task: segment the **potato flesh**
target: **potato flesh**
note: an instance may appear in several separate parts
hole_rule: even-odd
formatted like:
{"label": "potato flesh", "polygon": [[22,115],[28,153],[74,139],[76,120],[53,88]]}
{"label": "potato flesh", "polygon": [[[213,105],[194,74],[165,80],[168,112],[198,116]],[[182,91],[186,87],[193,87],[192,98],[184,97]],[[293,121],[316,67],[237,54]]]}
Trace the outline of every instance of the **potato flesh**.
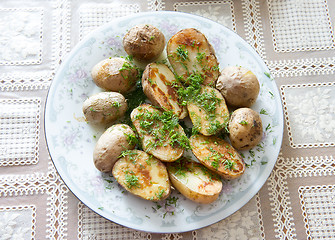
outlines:
{"label": "potato flesh", "polygon": [[115,164],[112,172],[114,177],[118,182],[124,188],[131,193],[144,199],[154,201],[159,201],[164,199],[168,197],[171,191],[171,187],[167,171],[165,165],[155,158],[142,151],[136,150],[132,150],[128,152],[126,156],[120,158]]}
{"label": "potato flesh", "polygon": [[211,170],[219,174],[226,179],[234,179],[240,177],[244,173],[245,169],[245,164],[242,158],[236,150],[229,144],[225,141],[217,137],[213,136],[209,137],[198,134],[192,136],[190,140],[190,144],[193,152],[197,159],[205,166]]}
{"label": "potato flesh", "polygon": [[[169,61],[177,75],[182,77],[186,82],[187,77],[192,73],[196,72],[204,76],[204,80],[203,84],[208,85],[215,86],[215,83],[219,75],[218,62],[213,49],[206,38],[202,33],[197,30],[193,28],[189,28],[180,31],[176,34],[168,41],[167,48],[167,53]],[[185,54],[185,53],[187,53],[187,58]],[[179,56],[184,56],[184,58]]]}
{"label": "potato flesh", "polygon": [[[162,114],[162,112],[152,106],[148,104],[143,104],[133,110],[131,114],[131,119],[139,135],[142,145],[144,151],[151,154],[161,160],[165,162],[171,162],[176,160],[182,156],[184,152],[183,148],[179,146],[172,146],[170,143],[169,135],[164,136],[158,131],[163,127],[163,123],[156,121],[152,121],[153,123],[151,130],[152,130],[152,135],[145,129],[141,126],[143,119],[143,114],[147,113],[147,112],[155,114]],[[178,124],[176,128],[171,131],[178,133],[182,135],[186,135],[185,134],[182,127]],[[160,139],[157,143],[156,133]]]}
{"label": "potato flesh", "polygon": [[[207,86],[203,86],[201,90],[201,94],[207,94],[212,97],[216,99],[217,103],[215,105],[215,111],[210,113],[205,110],[197,103],[191,101],[187,103],[187,107],[189,114],[191,120],[195,128],[202,134],[206,136],[214,135],[224,128],[228,125],[229,117],[229,111],[226,104],[224,99],[219,91],[213,88]],[[203,104],[206,102],[202,102],[199,104]]]}
{"label": "potato flesh", "polygon": [[142,83],[144,92],[148,97],[151,102],[155,105],[159,106],[168,111],[171,110],[177,115],[179,119],[184,119],[187,115],[187,111],[185,106],[181,106],[179,102],[179,98],[176,92],[178,90],[172,87],[173,84],[176,84],[176,80],[173,73],[167,66],[163,64],[152,63],[146,66],[142,79]]}
{"label": "potato flesh", "polygon": [[[187,159],[185,164],[183,164],[181,173],[179,167],[179,163],[175,162],[173,163],[169,163],[167,167],[171,182],[174,187],[181,193],[186,197],[193,201],[200,203],[210,203],[215,201],[218,197],[222,189],[222,183],[218,176],[206,169],[200,164],[193,161],[187,161]],[[177,161],[185,161],[185,159],[181,159]]]}

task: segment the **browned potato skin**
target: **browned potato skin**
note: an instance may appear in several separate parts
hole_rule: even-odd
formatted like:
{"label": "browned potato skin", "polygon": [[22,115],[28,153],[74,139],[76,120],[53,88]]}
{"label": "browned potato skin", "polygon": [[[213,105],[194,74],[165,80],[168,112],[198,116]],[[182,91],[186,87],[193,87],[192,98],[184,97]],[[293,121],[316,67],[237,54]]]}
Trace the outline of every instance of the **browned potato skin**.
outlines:
{"label": "browned potato skin", "polygon": [[126,93],[130,91],[135,85],[137,79],[138,71],[135,67],[123,69],[124,64],[131,66],[129,62],[122,58],[115,57],[115,58],[106,59],[101,61],[92,68],[91,73],[92,78],[96,85],[108,91],[113,91],[122,93]]}
{"label": "browned potato skin", "polygon": [[143,90],[145,94],[152,103],[154,105],[161,107],[167,111],[173,111],[176,116],[180,119],[185,118],[188,114],[185,106],[181,106],[179,102],[180,101],[176,91],[178,90],[171,85],[177,84],[175,77],[171,70],[164,64],[150,63],[146,67],[142,76],[142,82]]}
{"label": "browned potato skin", "polygon": [[[192,151],[198,160],[205,166],[211,170],[217,173],[226,179],[235,179],[239,177],[244,173],[245,169],[245,164],[242,158],[236,150],[229,144],[225,141],[217,137],[213,136],[210,137],[199,134],[198,135],[194,135],[190,138],[190,142]],[[227,168],[225,163],[226,159],[234,163],[234,164],[232,169]],[[216,157],[220,156],[217,168],[213,167],[212,163],[216,161]]]}
{"label": "browned potato skin", "polygon": [[[129,154],[125,156],[120,158],[114,165],[112,173],[114,177],[118,182],[124,188],[131,193],[146,200],[156,201],[160,201],[166,199],[170,195],[171,191],[171,186],[168,175],[167,170],[164,164],[154,157],[142,151],[136,150],[132,150]],[[125,178],[126,174],[130,174],[135,175],[138,179],[138,184],[134,186],[130,186],[127,182]]]}
{"label": "browned potato skin", "polygon": [[160,56],[165,47],[165,39],[164,35],[160,30],[155,27],[151,25],[145,24],[142,24],[135,26],[129,30],[126,34],[123,39],[123,45],[125,50],[129,55],[133,56],[136,60],[148,62],[154,60]]}
{"label": "browned potato skin", "polygon": [[[206,136],[210,136],[216,134],[221,130],[228,124],[229,118],[229,111],[226,104],[224,99],[218,90],[208,86],[202,86],[201,94],[205,92],[210,94],[213,90],[217,99],[221,99],[221,102],[217,104],[215,111],[215,118],[209,118],[209,117],[205,110],[204,110],[195,103],[191,102],[187,102],[187,109],[189,113],[190,118],[194,126],[198,129],[200,133]],[[217,128],[215,132],[211,130],[211,125],[214,121],[217,121],[221,124],[221,128]]]}
{"label": "browned potato skin", "polygon": [[122,151],[127,150],[134,149],[135,145],[133,142],[129,141],[129,135],[135,136],[135,134],[129,126],[125,124],[117,124],[110,127],[101,135],[96,144],[93,153],[93,159],[95,166],[99,171],[104,172],[108,172],[112,171],[113,166],[118,159]]}
{"label": "browned potato skin", "polygon": [[[150,112],[156,112],[161,114],[162,112],[149,104],[143,104],[131,111],[131,118],[132,122],[136,129],[139,135],[142,146],[144,151],[154,156],[162,161],[167,162],[172,162],[177,160],[183,155],[184,151],[181,147],[175,146],[171,146],[169,143],[170,139],[165,138],[161,146],[151,147],[151,143],[154,142],[154,137],[148,134],[141,128],[140,124],[141,118],[137,119],[137,116],[139,116],[147,111]],[[179,124],[179,128],[174,131],[179,131],[185,134],[182,127]]]}
{"label": "browned potato skin", "polygon": [[95,94],[90,97],[84,101],[82,109],[86,119],[89,123],[96,124],[107,124],[112,122],[116,120],[124,115],[127,109],[127,103],[125,98],[122,94],[115,92],[101,92],[96,94]]}
{"label": "browned potato skin", "polygon": [[208,204],[214,202],[218,198],[220,193],[222,189],[222,183],[219,176],[213,172],[209,170],[201,164],[191,160],[184,158],[182,158],[177,161],[172,163],[167,163],[167,168],[172,185],[183,195],[189,199],[195,202],[203,204]]}
{"label": "browned potato skin", "polygon": [[236,107],[249,107],[253,105],[257,99],[260,89],[259,81],[255,75],[249,70],[243,67],[237,66],[229,66],[222,70],[219,78],[216,84],[216,88],[219,90],[226,100],[228,105]]}
{"label": "browned potato skin", "polygon": [[[194,72],[199,72],[204,76],[204,80],[203,85],[209,85],[215,87],[215,83],[219,75],[218,62],[213,48],[210,44],[205,36],[201,32],[196,29],[192,28],[188,28],[180,31],[170,38],[167,45],[167,53],[168,59],[173,68],[175,72],[178,76],[182,76],[185,82],[190,74]],[[186,50],[188,51],[189,59],[184,62],[179,59],[176,53],[178,46],[185,46]],[[205,53],[203,60],[199,61],[197,59],[197,53]],[[187,67],[187,69],[180,63],[183,62]]]}
{"label": "browned potato skin", "polygon": [[263,136],[263,130],[262,121],[259,114],[255,111],[249,108],[240,108],[235,110],[231,116],[228,127],[229,131],[229,136],[231,143],[236,149],[241,150],[247,150],[252,148],[258,144],[261,140]]}

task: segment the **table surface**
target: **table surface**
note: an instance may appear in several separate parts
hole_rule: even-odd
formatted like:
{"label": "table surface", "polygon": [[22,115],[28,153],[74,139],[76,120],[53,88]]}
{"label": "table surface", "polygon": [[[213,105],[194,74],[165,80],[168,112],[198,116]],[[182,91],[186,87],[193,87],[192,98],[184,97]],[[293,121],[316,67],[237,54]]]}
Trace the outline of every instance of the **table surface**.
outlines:
{"label": "table surface", "polygon": [[[75,0],[16,0],[8,1],[0,0],[0,90],[0,235],[2,239],[200,239],[335,239],[335,162],[333,158],[335,141],[335,91],[334,87],[335,49],[334,27],[335,23],[335,1],[317,0],[236,0],[208,1],[164,0],[83,1]],[[282,147],[274,169],[261,190],[241,209],[222,221],[201,229],[183,233],[165,234],[146,233],[120,226],[99,216],[82,203],[71,193],[58,175],[49,156],[44,135],[44,109],[48,89],[60,64],[75,45],[92,30],[118,17],[146,11],[177,11],[190,13],[211,19],[231,29],[248,42],[264,60],[276,82],[281,97],[284,114],[284,129]]]}

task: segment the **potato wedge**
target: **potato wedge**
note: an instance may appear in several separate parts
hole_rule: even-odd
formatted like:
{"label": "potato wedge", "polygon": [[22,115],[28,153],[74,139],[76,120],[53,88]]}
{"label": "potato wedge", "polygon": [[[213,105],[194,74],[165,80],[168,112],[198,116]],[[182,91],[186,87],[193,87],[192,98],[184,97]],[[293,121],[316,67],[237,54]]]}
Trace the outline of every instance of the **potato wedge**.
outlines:
{"label": "potato wedge", "polygon": [[200,92],[198,96],[187,103],[187,107],[189,114],[191,120],[193,124],[196,131],[201,133],[206,136],[214,135],[220,131],[228,125],[229,119],[229,111],[226,104],[224,99],[219,91],[214,88],[207,86],[202,86]]}
{"label": "potato wedge", "polygon": [[195,72],[202,74],[204,78],[203,85],[210,85],[214,87],[219,75],[219,66],[214,50],[210,44],[205,36],[199,31],[193,28],[189,28],[180,31],[170,38],[167,45],[167,53],[168,59],[174,70],[177,75],[182,77],[182,79],[186,82],[189,75]]}
{"label": "potato wedge", "polygon": [[161,107],[166,110],[171,111],[181,119],[185,118],[187,116],[187,112],[186,107],[181,105],[179,97],[177,94],[177,88],[176,84],[178,84],[172,71],[167,66],[163,64],[152,63],[147,65],[142,76],[142,82],[143,90],[145,94],[154,105]]}
{"label": "potato wedge", "polygon": [[172,163],[167,163],[167,168],[171,183],[179,192],[187,198],[191,200],[199,203],[206,204],[214,202],[218,197],[222,189],[222,182],[220,179],[219,175],[211,171],[205,167],[201,164],[186,158],[181,158],[176,161]]}
{"label": "potato wedge", "polygon": [[183,128],[179,125],[177,117],[171,112],[163,112],[148,104],[143,104],[131,111],[131,119],[139,135],[144,151],[153,155],[159,159],[166,162],[171,162],[176,160],[182,156],[184,152],[184,149],[189,147],[189,141],[184,132]]}
{"label": "potato wedge", "polygon": [[171,187],[168,175],[167,170],[164,164],[154,157],[142,151],[136,150],[129,150],[123,152],[120,159],[116,162],[113,168],[112,173],[117,182],[128,191],[133,194],[146,200],[157,201],[163,200],[169,196],[171,191]]}
{"label": "potato wedge", "polygon": [[244,173],[245,169],[245,164],[242,158],[236,150],[229,144],[225,141],[217,137],[213,136],[209,137],[199,134],[193,135],[190,139],[190,143],[192,151],[198,160],[205,166],[211,170],[217,173],[226,179],[234,179],[240,177]]}

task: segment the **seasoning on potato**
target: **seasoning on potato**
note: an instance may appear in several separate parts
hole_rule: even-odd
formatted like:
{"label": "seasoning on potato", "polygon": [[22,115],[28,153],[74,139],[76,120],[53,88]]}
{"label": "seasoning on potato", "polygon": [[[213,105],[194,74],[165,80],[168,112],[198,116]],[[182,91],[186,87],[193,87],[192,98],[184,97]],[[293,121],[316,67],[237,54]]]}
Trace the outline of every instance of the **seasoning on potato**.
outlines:
{"label": "seasoning on potato", "polygon": [[214,136],[209,137],[199,134],[193,135],[190,139],[190,143],[192,151],[198,160],[205,166],[209,169],[217,173],[226,179],[234,179],[240,177],[244,173],[245,169],[245,164],[242,158],[238,152],[228,143],[222,139]]}
{"label": "seasoning on potato", "polygon": [[135,85],[137,80],[138,72],[137,68],[129,61],[123,58],[117,57],[106,59],[101,61],[92,68],[91,73],[92,78],[96,85],[108,91],[113,91],[122,93],[126,93],[130,91]]}
{"label": "seasoning on potato", "polygon": [[214,49],[210,44],[204,34],[197,30],[193,28],[188,28],[180,31],[170,38],[167,44],[167,53],[168,59],[176,74],[182,78],[184,82],[187,82],[187,77],[194,73],[200,73],[204,78],[203,85],[209,85],[215,87],[215,83],[218,78],[219,74],[219,64],[215,55]]}
{"label": "seasoning on potato", "polygon": [[207,136],[213,135],[217,133],[223,129],[228,125],[229,117],[229,111],[226,105],[225,100],[222,96],[219,91],[211,87],[207,86],[202,86],[198,94],[194,98],[189,100],[187,104],[187,108],[189,113],[190,118],[193,124],[194,132],[199,132]]}
{"label": "seasoning on potato", "polygon": [[136,138],[135,134],[129,126],[125,124],[117,124],[110,127],[101,135],[96,144],[93,153],[93,159],[95,166],[99,171],[104,172],[108,172],[112,171],[113,166],[118,159],[121,153],[126,150],[130,150],[135,148]]}
{"label": "seasoning on potato", "polygon": [[94,124],[107,124],[112,122],[116,120],[124,115],[127,109],[127,103],[125,98],[122,94],[115,92],[101,92],[96,94],[95,94],[90,97],[84,101],[82,109],[85,117],[88,122]]}
{"label": "seasoning on potato", "polygon": [[229,136],[232,146],[239,150],[247,150],[252,148],[258,144],[262,140],[263,134],[263,130],[262,121],[260,115],[255,111],[249,108],[239,108],[232,113],[229,123],[228,127],[229,131]]}
{"label": "seasoning on potato", "polygon": [[135,60],[147,62],[154,60],[158,58],[161,54],[165,47],[165,38],[163,33],[157,28],[151,25],[147,24],[141,24],[131,28],[126,34],[123,39],[123,44],[124,48],[128,55],[133,56]]}
{"label": "seasoning on potato", "polygon": [[185,149],[189,148],[189,141],[183,129],[179,124],[178,119],[171,111],[167,111],[163,112],[149,104],[143,104],[131,111],[131,120],[137,131],[144,151],[153,155],[162,161],[167,162],[175,161],[183,155]]}
{"label": "seasoning on potato", "polygon": [[151,102],[155,105],[161,107],[167,111],[172,111],[180,120],[186,117],[188,113],[186,107],[180,104],[180,98],[177,93],[178,88],[181,84],[178,84],[174,75],[172,71],[166,65],[162,64],[155,63],[151,63],[146,66],[142,78],[142,82],[143,90],[146,95]]}
{"label": "seasoning on potato", "polygon": [[239,66],[228,66],[221,71],[221,74],[216,83],[216,87],[221,93],[226,100],[227,104],[236,107],[250,107],[256,102],[260,89],[259,81],[258,80],[254,73],[247,69],[243,67]]}
{"label": "seasoning on potato", "polygon": [[114,177],[121,186],[131,193],[146,200],[157,201],[164,200],[169,196],[171,191],[171,187],[168,175],[167,170],[164,164],[154,157],[142,151],[136,150],[131,150],[122,152],[120,159],[116,162],[113,168],[112,173]]}
{"label": "seasoning on potato", "polygon": [[201,164],[186,158],[181,158],[174,162],[167,164],[167,168],[170,178],[172,185],[183,195],[189,199],[198,203],[206,204],[214,202],[218,197],[222,189],[222,182],[217,174],[211,171],[205,167]]}

